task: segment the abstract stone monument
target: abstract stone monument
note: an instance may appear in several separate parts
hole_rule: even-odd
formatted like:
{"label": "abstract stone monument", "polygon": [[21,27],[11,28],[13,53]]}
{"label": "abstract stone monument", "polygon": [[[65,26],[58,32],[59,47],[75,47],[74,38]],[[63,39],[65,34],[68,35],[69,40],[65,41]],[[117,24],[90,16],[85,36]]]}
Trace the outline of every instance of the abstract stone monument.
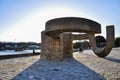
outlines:
{"label": "abstract stone monument", "polygon": [[[95,34],[101,33],[101,25],[98,23],[94,21],[88,19],[75,17],[66,17],[62,18],[59,18],[53,19],[47,22],[45,28],[45,32],[44,30],[41,34],[41,44],[42,42],[41,51],[41,58],[43,59],[59,61],[64,59],[65,58],[71,58],[73,57],[72,52],[73,54],[73,45],[72,41],[75,40],[89,39],[90,44],[91,48],[96,55],[100,57],[104,57],[108,55],[110,52],[113,46],[114,42],[114,26],[112,25],[106,27],[106,36],[107,40],[104,48],[98,48],[96,47]],[[72,32],[75,32],[84,33],[86,34],[73,35]]]}

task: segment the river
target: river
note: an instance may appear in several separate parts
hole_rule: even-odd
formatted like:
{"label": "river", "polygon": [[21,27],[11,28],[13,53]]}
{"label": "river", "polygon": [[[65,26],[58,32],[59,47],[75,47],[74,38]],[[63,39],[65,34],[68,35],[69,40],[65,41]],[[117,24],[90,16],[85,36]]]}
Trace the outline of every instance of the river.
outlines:
{"label": "river", "polygon": [[[0,56],[5,55],[11,55],[20,54],[24,54],[29,53],[27,54],[32,53],[33,53],[33,50],[26,50],[20,51],[8,50],[3,50],[5,51],[0,51]],[[35,53],[42,51],[38,49],[34,51],[37,52]]]}

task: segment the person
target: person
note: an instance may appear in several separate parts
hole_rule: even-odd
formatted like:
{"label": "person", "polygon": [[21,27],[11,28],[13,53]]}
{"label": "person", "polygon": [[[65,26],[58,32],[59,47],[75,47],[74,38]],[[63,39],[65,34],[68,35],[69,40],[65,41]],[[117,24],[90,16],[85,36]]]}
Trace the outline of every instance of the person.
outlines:
{"label": "person", "polygon": [[80,46],[79,51],[82,52],[83,52],[83,50]]}
{"label": "person", "polygon": [[33,54],[35,54],[35,50],[33,48]]}

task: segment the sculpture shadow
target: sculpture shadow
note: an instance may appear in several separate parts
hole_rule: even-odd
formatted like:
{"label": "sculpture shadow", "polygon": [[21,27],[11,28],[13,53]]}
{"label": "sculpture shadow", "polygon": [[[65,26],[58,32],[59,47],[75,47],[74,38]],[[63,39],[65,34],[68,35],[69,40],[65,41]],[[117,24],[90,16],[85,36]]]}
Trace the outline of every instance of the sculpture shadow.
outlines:
{"label": "sculpture shadow", "polygon": [[108,57],[105,57],[107,58],[103,58],[105,59],[113,62],[120,63],[120,59]]}
{"label": "sculpture shadow", "polygon": [[26,69],[18,74],[14,77],[13,76],[12,80],[105,80],[105,78],[100,75],[93,70],[83,64],[75,59],[71,58],[67,58],[67,59],[62,60],[64,61],[58,62],[51,61],[41,60],[41,59],[37,61]]}

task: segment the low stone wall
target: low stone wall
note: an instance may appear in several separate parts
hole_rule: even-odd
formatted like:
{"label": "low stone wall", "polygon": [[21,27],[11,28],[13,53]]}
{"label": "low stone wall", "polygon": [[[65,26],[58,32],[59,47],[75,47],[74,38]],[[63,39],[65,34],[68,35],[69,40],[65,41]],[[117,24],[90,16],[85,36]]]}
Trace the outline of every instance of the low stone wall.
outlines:
{"label": "low stone wall", "polygon": [[28,53],[24,54],[20,54],[8,55],[0,55],[0,60],[5,59],[13,58],[22,57],[26,57],[31,56],[40,55],[40,53]]}

